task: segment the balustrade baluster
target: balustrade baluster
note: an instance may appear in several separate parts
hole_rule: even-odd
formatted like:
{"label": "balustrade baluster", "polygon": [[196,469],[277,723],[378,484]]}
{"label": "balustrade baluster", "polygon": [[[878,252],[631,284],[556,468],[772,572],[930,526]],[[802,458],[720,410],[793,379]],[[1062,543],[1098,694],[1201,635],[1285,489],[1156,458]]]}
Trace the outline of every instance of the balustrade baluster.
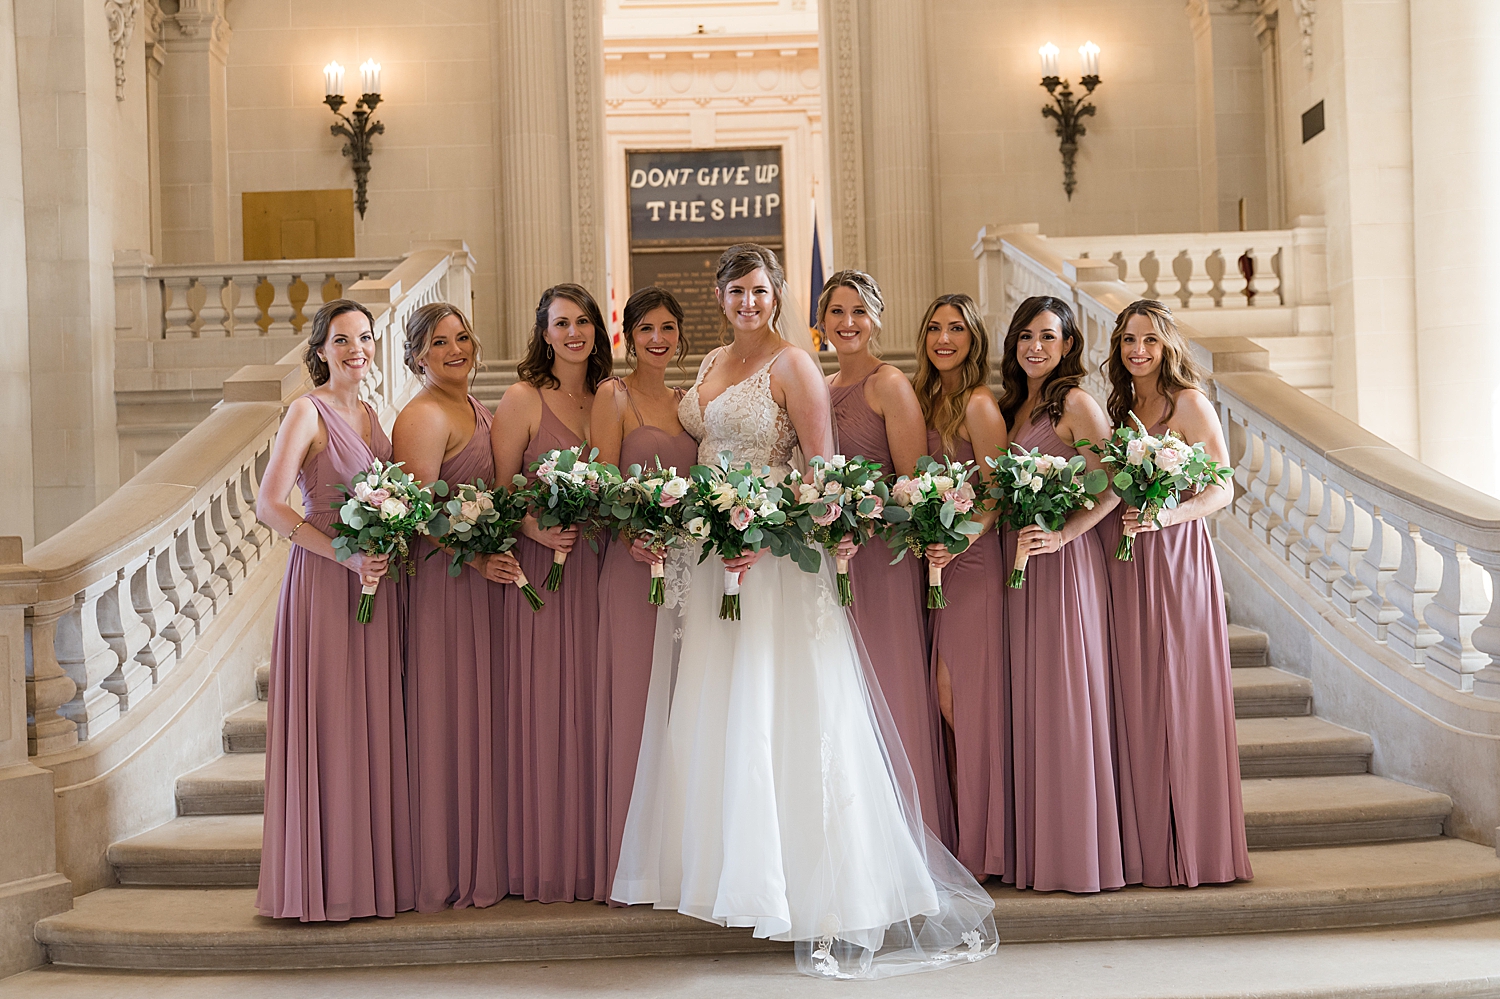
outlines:
{"label": "balustrade baluster", "polygon": [[115,585],[105,590],[98,601],[99,632],[119,660],[118,668],[102,681],[101,686],[117,695],[121,712],[129,711],[132,702],[149,693],[152,685],[151,666],[138,660],[139,654],[149,646],[152,639],[151,630],[135,610],[130,591],[132,579],[136,571],[146,569],[147,558],[143,558],[117,572]]}
{"label": "balustrade baluster", "polygon": [[225,598],[231,587],[230,570],[226,564],[229,560],[227,547],[214,528],[210,509],[204,509],[194,516],[192,527],[193,544],[202,557],[205,572],[198,590],[213,601],[216,613],[223,607]]}
{"label": "balustrade baluster", "polygon": [[179,605],[179,612],[194,622],[194,638],[201,636],[214,616],[215,608],[212,583],[217,578],[212,575],[212,567],[196,542],[197,522],[196,518],[177,531],[174,540],[176,564],[184,583],[178,590],[183,602]]}
{"label": "balustrade baluster", "polygon": [[[1353,621],[1357,618],[1359,605],[1371,595],[1370,588],[1362,581],[1367,572],[1363,567],[1369,556],[1368,550],[1373,536],[1376,522],[1368,510],[1359,505],[1352,491],[1337,487],[1343,494],[1344,521],[1336,542],[1331,547],[1324,572],[1333,577],[1330,588],[1333,606],[1346,618]],[[1342,568],[1343,575],[1335,575]]]}
{"label": "balustrade baluster", "polygon": [[1276,272],[1276,265],[1279,249],[1272,247],[1258,247],[1246,251],[1252,258],[1254,265],[1254,271],[1246,289],[1253,293],[1248,304],[1255,308],[1278,307],[1282,304],[1280,279]]}
{"label": "balustrade baluster", "polygon": [[[253,547],[245,543],[243,530],[234,512],[232,494],[238,487],[237,477],[228,482],[223,491],[214,496],[209,505],[210,524],[225,552],[219,574],[228,581],[230,594],[236,591],[238,582],[253,564]],[[248,547],[252,554],[248,555],[243,550]]]}
{"label": "balustrade baluster", "polygon": [[259,324],[261,310],[257,300],[257,291],[261,278],[254,276],[242,276],[234,279],[237,295],[237,299],[233,309],[233,332],[236,337],[256,337],[262,335],[262,330]]}
{"label": "balustrade baluster", "polygon": [[1248,525],[1260,541],[1269,544],[1270,533],[1282,520],[1276,504],[1276,491],[1284,475],[1284,457],[1280,447],[1274,444],[1269,438],[1257,432],[1255,436],[1263,438],[1263,458],[1260,462],[1255,477],[1250,484],[1250,491],[1255,494],[1258,503]]}
{"label": "balustrade baluster", "polygon": [[1333,483],[1326,474],[1321,477],[1319,491],[1321,500],[1315,521],[1309,526],[1306,545],[1308,578],[1325,598],[1332,598],[1334,582],[1345,574],[1346,563],[1339,561],[1329,549],[1338,543],[1346,518],[1345,494],[1342,488]]}
{"label": "balustrade baluster", "polygon": [[1371,501],[1355,496],[1355,505],[1369,516],[1371,527],[1369,544],[1358,566],[1359,579],[1367,592],[1356,607],[1357,623],[1378,641],[1386,642],[1388,624],[1401,618],[1401,609],[1389,601],[1386,593],[1388,582],[1400,567],[1401,557],[1401,543],[1396,529],[1384,521],[1380,508]]}
{"label": "balustrade baluster", "polygon": [[1322,552],[1320,539],[1315,536],[1319,530],[1318,523],[1322,509],[1326,502],[1323,476],[1316,474],[1305,460],[1300,465],[1301,490],[1287,517],[1298,536],[1285,540],[1287,561],[1305,579],[1315,579],[1313,570]]}
{"label": "balustrade baluster", "polygon": [[1239,426],[1244,438],[1245,448],[1243,455],[1235,464],[1234,481],[1241,491],[1234,503],[1234,517],[1241,525],[1249,529],[1261,505],[1253,486],[1266,460],[1266,443],[1260,432],[1235,414],[1233,424]]}
{"label": "balustrade baluster", "polygon": [[241,527],[246,543],[253,548],[246,563],[248,567],[252,562],[257,561],[268,553],[274,541],[270,530],[258,520],[254,510],[259,488],[255,473],[256,461],[252,461],[241,470],[236,489],[231,489],[231,503],[232,511]]}
{"label": "balustrade baluster", "polygon": [[1386,598],[1402,611],[1400,617],[1388,625],[1386,635],[1388,645],[1413,664],[1421,665],[1426,659],[1427,649],[1438,642],[1441,636],[1425,621],[1425,612],[1439,586],[1443,573],[1442,561],[1437,552],[1421,538],[1420,526],[1386,510],[1382,518],[1395,529],[1401,545],[1400,563],[1396,572],[1386,585]]}
{"label": "balustrade baluster", "polygon": [[1159,300],[1160,296],[1157,289],[1157,282],[1161,272],[1161,263],[1154,250],[1148,250],[1137,265],[1141,280],[1141,292],[1140,297],[1148,299]]}
{"label": "balustrade baluster", "polygon": [[174,277],[163,279],[163,294],[167,304],[164,307],[164,340],[191,339],[195,337],[194,327],[196,315],[189,301],[189,294],[196,281],[190,277]]}
{"label": "balustrade baluster", "polygon": [[[1201,284],[1195,286],[1194,307],[1223,307],[1226,303],[1226,293],[1224,280],[1229,266],[1220,250],[1216,248],[1202,260],[1199,269],[1202,274]],[[1205,300],[1200,298],[1199,291],[1201,287]]]}
{"label": "balustrade baluster", "polygon": [[1469,558],[1468,548],[1427,528],[1423,528],[1420,535],[1435,551],[1442,562],[1441,581],[1424,614],[1425,623],[1440,635],[1440,640],[1427,648],[1425,665],[1428,670],[1460,690],[1472,690],[1475,675],[1489,663],[1489,656],[1475,647],[1472,637],[1489,605],[1484,590],[1483,570]]}
{"label": "balustrade baluster", "polygon": [[171,550],[168,544],[152,548],[144,564],[131,576],[130,595],[134,608],[151,632],[151,639],[135,657],[151,670],[154,682],[159,684],[171,670],[179,658],[179,647],[183,638],[181,630],[176,627],[177,611],[160,583],[160,564],[164,557],[170,559]]}
{"label": "balustrade baluster", "polygon": [[1284,469],[1269,504],[1279,521],[1267,529],[1268,544],[1283,561],[1290,562],[1290,546],[1303,537],[1298,525],[1301,521],[1293,522],[1299,515],[1295,509],[1307,490],[1306,477],[1301,460],[1294,454],[1288,453],[1284,445],[1276,449]]}
{"label": "balustrade baluster", "polygon": [[119,666],[121,660],[101,633],[98,617],[98,604],[104,593],[118,586],[118,579],[111,577],[92,584],[73,596],[73,606],[59,617],[55,643],[58,663],[77,686],[73,699],[61,706],[58,712],[76,724],[80,742],[97,736],[120,717],[121,705],[119,695],[101,685]]}
{"label": "balustrade baluster", "polygon": [[202,283],[206,293],[206,297],[199,314],[199,329],[198,334],[200,338],[221,338],[232,334],[233,318],[232,306],[226,304],[226,296],[229,290],[227,277],[202,278]]}
{"label": "balustrade baluster", "polygon": [[268,275],[274,291],[274,297],[267,311],[271,322],[265,333],[270,336],[293,336],[296,331],[291,321],[296,311],[290,302],[290,287],[297,279],[297,275]]}
{"label": "balustrade baluster", "polygon": [[1490,584],[1490,596],[1485,614],[1470,636],[1475,649],[1485,656],[1487,661],[1473,677],[1473,691],[1477,697],[1500,700],[1500,550],[1469,548],[1468,557],[1488,575]]}
{"label": "balustrade baluster", "polygon": [[65,752],[76,747],[79,737],[77,724],[60,713],[60,708],[73,700],[78,688],[58,659],[57,644],[58,625],[62,616],[72,610],[74,602],[72,596],[64,599],[40,602],[26,609],[25,616],[26,645],[28,656],[26,682],[28,754],[34,756]]}

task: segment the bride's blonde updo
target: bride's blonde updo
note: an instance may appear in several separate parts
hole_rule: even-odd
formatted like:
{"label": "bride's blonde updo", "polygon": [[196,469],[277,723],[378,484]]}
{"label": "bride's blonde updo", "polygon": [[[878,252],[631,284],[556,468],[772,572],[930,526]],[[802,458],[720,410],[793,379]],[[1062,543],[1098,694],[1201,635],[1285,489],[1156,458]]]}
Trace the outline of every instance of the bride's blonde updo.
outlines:
{"label": "bride's blonde updo", "polygon": [[[731,282],[758,269],[764,269],[771,284],[774,302],[770,322],[771,329],[778,336],[782,336],[783,305],[787,291],[784,271],[775,253],[767,247],[753,243],[735,244],[725,250],[719,259],[715,277],[717,287],[722,297]],[[732,328],[721,303],[720,307],[721,343],[727,343],[732,337]]]}

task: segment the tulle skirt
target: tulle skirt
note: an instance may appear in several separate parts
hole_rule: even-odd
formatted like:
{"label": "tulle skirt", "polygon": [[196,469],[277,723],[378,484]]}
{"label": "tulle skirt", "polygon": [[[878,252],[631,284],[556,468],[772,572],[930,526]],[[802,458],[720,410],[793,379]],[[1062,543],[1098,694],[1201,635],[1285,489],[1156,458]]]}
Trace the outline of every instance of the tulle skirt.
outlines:
{"label": "tulle skirt", "polygon": [[623,903],[652,903],[726,926],[751,927],[757,937],[797,941],[801,970],[828,977],[872,977],[981,958],[996,948],[991,898],[929,832],[921,820],[913,776],[848,613],[837,605],[831,566],[809,575],[788,559],[765,557],[747,573],[741,589],[741,621],[718,620],[724,578],[721,560],[713,556],[696,566],[679,562],[669,569],[669,597],[659,619],[643,743],[612,896]]}

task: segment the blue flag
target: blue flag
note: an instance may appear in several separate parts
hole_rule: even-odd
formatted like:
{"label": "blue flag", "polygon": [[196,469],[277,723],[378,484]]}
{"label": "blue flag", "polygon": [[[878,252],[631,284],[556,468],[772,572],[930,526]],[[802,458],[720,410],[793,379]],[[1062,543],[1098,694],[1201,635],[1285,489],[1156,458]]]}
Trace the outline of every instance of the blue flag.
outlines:
{"label": "blue flag", "polygon": [[817,331],[818,315],[818,303],[824,283],[824,268],[817,222],[816,210],[814,205],[814,221],[812,245],[812,259],[810,279],[810,301],[809,328],[819,345],[819,350],[828,349],[828,344],[824,343]]}

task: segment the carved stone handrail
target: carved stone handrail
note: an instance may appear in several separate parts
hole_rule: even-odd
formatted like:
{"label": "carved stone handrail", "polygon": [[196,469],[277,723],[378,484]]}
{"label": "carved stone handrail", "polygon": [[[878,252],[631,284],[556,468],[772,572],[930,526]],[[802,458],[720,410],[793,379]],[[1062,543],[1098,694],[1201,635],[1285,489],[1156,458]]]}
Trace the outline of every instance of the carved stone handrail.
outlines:
{"label": "carved stone handrail", "polygon": [[[1316,589],[1328,610],[1357,625],[1374,642],[1455,689],[1500,700],[1500,503],[1434,470],[1266,370],[1266,351],[1239,337],[1199,338],[1189,323],[1179,323],[1213,374],[1212,390],[1235,465],[1235,498],[1228,512],[1268,553]],[[980,262],[981,310],[992,330],[1003,331],[1017,304],[1030,295],[1052,294],[1074,305],[1083,331],[1091,378],[1086,387],[1104,398],[1096,366],[1103,360],[1115,315],[1137,295],[1109,261],[1061,258],[1053,241],[1040,238],[1034,225],[982,229],[973,251]]]}

